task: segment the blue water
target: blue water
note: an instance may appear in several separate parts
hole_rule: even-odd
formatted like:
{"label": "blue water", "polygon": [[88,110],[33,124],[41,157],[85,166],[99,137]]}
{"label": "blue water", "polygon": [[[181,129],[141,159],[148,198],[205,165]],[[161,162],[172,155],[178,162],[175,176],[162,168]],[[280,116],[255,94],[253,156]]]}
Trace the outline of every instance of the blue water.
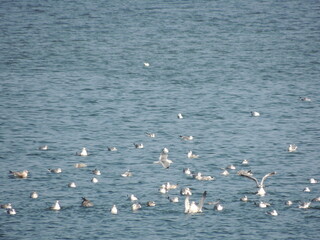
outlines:
{"label": "blue water", "polygon": [[[0,239],[242,239],[319,239],[320,204],[313,201],[310,209],[298,209],[299,201],[308,201],[320,195],[320,184],[309,184],[309,177],[320,179],[319,157],[320,131],[320,53],[320,2],[315,0],[266,1],[144,1],[140,0],[112,1],[95,0],[91,1],[21,1],[13,0],[0,2],[0,192],[0,204],[11,202],[18,214],[8,216],[2,208],[0,212]],[[178,194],[182,187],[192,187],[192,200],[198,201],[203,191],[208,191],[206,202],[220,200],[225,209],[220,212],[214,211],[212,205],[205,205],[204,213],[192,215],[184,214],[184,198]],[[278,173],[266,180],[267,196],[257,197],[254,182],[236,175],[239,169],[251,169],[258,179],[272,170]],[[166,196],[157,191],[164,182],[179,183],[179,189],[169,191],[169,197],[180,196],[180,203],[170,203]],[[198,181],[184,175],[181,170],[186,167],[215,177],[216,181]],[[169,158],[174,162],[168,170],[154,163],[165,146],[169,149]],[[143,208],[133,214],[126,196],[135,193]],[[30,171],[28,179],[15,179],[8,176],[9,170],[20,171],[26,169]],[[99,168],[102,173],[97,184],[91,183],[91,170]],[[82,197],[88,197],[96,206],[87,209],[80,207]],[[270,210],[261,209],[253,204],[260,200],[271,202]],[[228,176],[219,175],[229,163],[237,166]],[[56,200],[60,200],[62,210],[57,212],[47,210]],[[89,156],[81,157],[74,155],[84,147],[88,148]],[[297,144],[298,151],[291,154],[287,151],[288,144]],[[132,178],[124,178],[119,175],[129,168],[133,173]],[[114,203],[118,206],[119,215],[111,215],[109,210]],[[201,156],[197,159],[187,159],[188,149]],[[59,174],[49,173],[46,169],[60,167],[64,171]],[[179,135],[193,135],[194,141],[181,141]],[[265,213],[275,208],[280,214],[274,218]],[[87,168],[77,169],[72,165],[80,162],[88,164]],[[145,203],[151,200],[156,201],[157,207],[147,208]],[[39,192],[39,199],[29,199],[31,191]],[[250,116],[250,111],[259,111],[262,116],[254,118]],[[247,194],[251,202],[243,203],[238,199]],[[133,143],[144,143],[145,149],[135,149]],[[118,152],[107,152],[107,146],[117,146]],[[156,138],[148,138],[144,132],[156,132]],[[66,187],[71,180],[77,183],[76,189]],[[312,102],[301,102],[298,97],[310,97]],[[47,144],[49,151],[39,151],[38,147]],[[290,208],[283,203],[291,199],[294,203]],[[249,165],[240,165],[243,159],[249,159]],[[306,186],[312,188],[310,193],[302,192]],[[176,119],[179,112],[184,115],[184,119]],[[149,67],[144,67],[144,62],[150,63]]]}

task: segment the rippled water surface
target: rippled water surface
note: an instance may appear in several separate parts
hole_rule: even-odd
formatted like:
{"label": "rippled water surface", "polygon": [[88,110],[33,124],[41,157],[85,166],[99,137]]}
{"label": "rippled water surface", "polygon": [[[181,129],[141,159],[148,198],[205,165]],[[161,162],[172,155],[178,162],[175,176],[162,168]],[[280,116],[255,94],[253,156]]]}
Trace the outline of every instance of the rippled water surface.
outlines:
{"label": "rippled water surface", "polygon": [[[319,122],[320,68],[320,6],[319,1],[274,1],[144,1],[140,0],[112,1],[19,1],[15,0],[0,2],[0,125],[0,204],[11,202],[17,215],[8,215],[3,208],[0,212],[0,239],[246,239],[319,239],[320,204],[312,201],[310,209],[298,209],[299,202],[307,201],[320,196],[320,184],[309,184],[310,177],[320,180],[319,163],[320,126]],[[223,211],[215,211],[212,205],[205,204],[202,214],[184,214],[184,197],[179,195],[179,189],[190,186],[193,193],[190,199],[198,202],[203,192],[207,191],[206,203],[220,200],[224,207]],[[236,174],[239,169],[251,170],[258,179],[274,170],[277,174],[265,180],[267,195],[263,197],[255,196],[255,183]],[[169,158],[174,161],[169,170],[155,164],[163,147],[169,148]],[[183,174],[182,169],[187,167],[196,172],[216,177],[215,181],[198,181]],[[135,193],[143,208],[136,212],[131,212],[131,203],[126,197]],[[159,193],[158,188],[165,182],[179,184],[178,189],[169,191],[168,195]],[[19,171],[30,170],[28,179],[17,179],[9,176],[9,170]],[[97,184],[90,182],[94,168],[100,169],[102,173]],[[87,197],[95,204],[92,208],[81,208],[81,197]],[[222,169],[231,164],[237,167],[228,176],[221,176]],[[272,206],[265,210],[254,205],[261,200],[269,202]],[[62,211],[47,210],[57,200],[61,201]],[[75,156],[84,146],[90,155],[86,157]],[[119,215],[112,215],[109,210],[114,203],[118,206]],[[292,153],[287,152],[288,144],[297,144],[298,150]],[[170,203],[166,197],[180,196],[180,203]],[[179,135],[193,135],[194,141],[182,141]],[[129,168],[134,175],[126,179],[120,175]],[[201,156],[196,159],[187,159],[188,150]],[[61,167],[63,172],[57,175],[46,170]],[[39,199],[28,198],[32,190],[39,193]],[[279,216],[270,216],[265,213],[275,208]],[[80,169],[73,167],[77,163],[86,163],[88,167]],[[251,117],[250,111],[260,111],[261,117]],[[135,149],[133,143],[144,143],[144,149]],[[158,204],[154,207],[146,207],[146,202],[152,200]],[[250,202],[242,203],[239,198],[248,195]],[[155,132],[156,138],[146,137],[145,132]],[[109,152],[107,146],[116,146],[119,151]],[[37,150],[40,145],[48,145],[48,151]],[[68,183],[74,181],[78,188],[67,188]],[[283,203],[292,199],[293,204],[290,208]],[[310,97],[311,101],[301,101],[298,97]],[[249,159],[249,165],[241,165],[243,159]],[[177,113],[183,113],[184,119],[177,119]],[[303,192],[304,187],[310,187],[311,193]]]}

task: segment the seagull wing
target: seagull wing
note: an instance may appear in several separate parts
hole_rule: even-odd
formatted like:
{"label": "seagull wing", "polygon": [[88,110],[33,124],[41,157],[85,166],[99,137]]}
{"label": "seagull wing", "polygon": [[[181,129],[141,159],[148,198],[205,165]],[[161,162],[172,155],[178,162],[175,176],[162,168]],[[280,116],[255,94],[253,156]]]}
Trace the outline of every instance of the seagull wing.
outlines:
{"label": "seagull wing", "polygon": [[257,187],[259,187],[260,186],[258,180],[254,177],[244,172],[239,173],[240,176],[246,177],[256,182]]}
{"label": "seagull wing", "polygon": [[187,195],[185,199],[185,213],[188,213],[190,206],[189,195]]}
{"label": "seagull wing", "polygon": [[207,193],[206,191],[205,191],[202,196],[199,202],[198,209],[199,207],[199,212],[203,211],[202,210],[202,206],[203,208],[204,203]]}
{"label": "seagull wing", "polygon": [[261,186],[264,186],[264,181],[270,176],[272,176],[276,174],[276,172],[272,172],[267,174],[262,178],[261,182]]}

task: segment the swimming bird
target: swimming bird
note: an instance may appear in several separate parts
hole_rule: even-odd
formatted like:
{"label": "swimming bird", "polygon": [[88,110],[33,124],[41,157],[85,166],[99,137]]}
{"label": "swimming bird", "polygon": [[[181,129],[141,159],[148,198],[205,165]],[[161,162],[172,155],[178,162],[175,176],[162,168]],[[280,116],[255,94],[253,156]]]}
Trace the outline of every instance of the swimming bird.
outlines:
{"label": "swimming bird", "polygon": [[36,199],[37,197],[38,199],[38,193],[37,192],[33,192],[30,194],[30,198]]}
{"label": "swimming bird", "polygon": [[50,209],[53,210],[57,211],[61,209],[61,207],[58,199],[57,201],[55,201],[54,205],[51,206]]}
{"label": "swimming bird", "polygon": [[310,207],[311,202],[304,202],[300,203],[301,204],[297,207],[299,208],[306,209]]}
{"label": "swimming bird", "polygon": [[172,198],[170,198],[169,196],[167,197],[170,202],[177,203],[179,202],[179,198],[177,196]]}
{"label": "swimming bird", "polygon": [[135,147],[135,148],[140,149],[144,148],[144,147],[143,143],[133,143]]}
{"label": "swimming bird", "polygon": [[153,201],[149,201],[145,204],[147,205],[145,206],[152,207],[156,206],[156,203]]}
{"label": "swimming bird", "polygon": [[223,170],[220,174],[225,176],[229,175],[229,174],[228,170],[227,170],[223,168],[221,169]]}
{"label": "swimming bird", "polygon": [[68,184],[68,187],[72,188],[76,188],[76,186],[75,182],[72,182]]}
{"label": "swimming bird", "polygon": [[193,172],[191,172],[190,168],[184,168],[183,171],[183,173],[189,176],[192,176],[193,174]]}
{"label": "swimming bird", "polygon": [[74,167],[77,168],[83,168],[87,167],[87,164],[83,163],[78,163],[74,164]]}
{"label": "swimming bird", "polygon": [[222,211],[224,209],[223,205],[222,205],[219,203],[217,203],[214,207],[215,210],[218,211]]}
{"label": "swimming bird", "polygon": [[48,171],[52,173],[56,173],[57,174],[62,172],[62,169],[61,168],[57,168],[55,169],[48,169]]}
{"label": "swimming bird", "polygon": [[142,206],[138,203],[133,203],[131,207],[132,209],[132,211],[136,211],[140,209],[141,207]]}
{"label": "swimming bird", "polygon": [[251,175],[253,174],[248,174],[248,172],[243,170],[244,171],[240,171],[239,170],[238,175],[249,178],[250,179],[256,182],[256,184],[259,189],[257,193],[257,195],[263,196],[267,193],[266,192],[264,189],[264,183],[267,178],[276,174],[276,172],[273,172],[266,174],[262,179],[260,183],[256,178]]}
{"label": "swimming bird", "polygon": [[183,195],[187,196],[187,195],[191,196],[192,194],[191,189],[189,187],[185,187],[187,188],[184,188],[180,190],[180,194]]}
{"label": "swimming bird", "polygon": [[107,147],[108,151],[117,151],[117,148],[113,146],[114,147]]}
{"label": "swimming bird", "polygon": [[159,191],[161,194],[165,194],[169,191],[168,190],[164,184],[160,186]]}
{"label": "swimming bird", "polygon": [[44,151],[48,150],[48,145],[42,145],[44,146],[40,146],[39,149],[40,150]]}
{"label": "swimming bird", "polygon": [[138,198],[133,194],[132,193],[129,197],[129,201],[130,199],[133,203],[133,201],[138,201]]}
{"label": "swimming bird", "polygon": [[166,169],[168,169],[173,162],[174,161],[169,160],[168,158],[168,154],[169,150],[167,148],[163,148],[162,152],[160,154],[159,161],[155,161],[154,164],[160,164]]}
{"label": "swimming bird", "polygon": [[235,170],[237,168],[232,164],[231,164],[226,167],[226,168],[231,170]]}
{"label": "swimming bird", "polygon": [[170,182],[166,182],[165,184],[165,188],[168,190],[172,190],[177,188],[178,186],[178,184],[171,184]]}
{"label": "swimming bird", "polygon": [[15,215],[16,214],[16,210],[13,208],[9,208],[11,209],[7,209],[7,214],[11,215]]}
{"label": "swimming bird", "polygon": [[88,153],[85,147],[83,147],[80,153],[78,153],[75,155],[82,156],[88,156]]}
{"label": "swimming bird", "polygon": [[315,184],[319,182],[319,181],[314,178],[310,178],[309,181],[311,184]]}
{"label": "swimming bird", "polygon": [[180,113],[178,113],[177,118],[179,119],[183,119],[183,115]]}
{"label": "swimming bird", "polygon": [[97,169],[93,169],[95,170],[92,170],[92,173],[95,175],[101,175],[101,171]]}
{"label": "swimming bird", "polygon": [[147,134],[145,135],[151,138],[155,138],[156,136],[156,134],[154,133],[150,133],[146,132],[145,134]]}
{"label": "swimming bird", "polygon": [[249,164],[249,161],[246,159],[245,158],[242,162],[243,165]]}
{"label": "swimming bird", "polygon": [[273,216],[278,216],[278,212],[275,210],[271,210],[273,211],[266,212],[266,214]]}
{"label": "swimming bird", "polygon": [[184,206],[185,204],[185,208],[184,212],[190,214],[197,213],[201,213],[207,193],[206,191],[203,193],[198,205],[193,200],[190,204],[189,198],[191,197],[188,195],[186,196]]}
{"label": "swimming bird", "polygon": [[310,188],[309,187],[305,187],[303,191],[306,192],[311,192]]}
{"label": "swimming bird", "polygon": [[115,214],[114,215],[118,214],[118,210],[116,206],[117,205],[113,205],[111,209],[110,210],[111,214]]}
{"label": "swimming bird", "polygon": [[294,144],[290,144],[288,148],[288,152],[295,152],[296,151],[298,147]]}
{"label": "swimming bird", "polygon": [[190,141],[194,139],[194,137],[192,136],[184,136],[180,135],[179,137],[183,140]]}
{"label": "swimming bird", "polygon": [[208,181],[215,180],[215,178],[211,176],[203,176],[201,172],[197,172],[199,173],[193,175],[193,176],[196,180],[203,181]]}
{"label": "swimming bird", "polygon": [[194,153],[190,150],[189,152],[188,150],[187,157],[191,159],[198,158],[199,156],[200,155],[192,154]]}
{"label": "swimming bird", "polygon": [[151,66],[150,65],[148,62],[144,62],[144,66],[147,67]]}
{"label": "swimming bird", "polygon": [[288,200],[284,203],[288,206],[290,206],[294,203],[290,200]]}
{"label": "swimming bird", "polygon": [[11,209],[12,208],[12,204],[10,203],[6,203],[8,204],[4,204],[0,205],[0,208],[7,209]]}
{"label": "swimming bird", "polygon": [[302,101],[306,101],[310,102],[311,100],[311,98],[305,97],[300,97],[298,98]]}
{"label": "swimming bird", "polygon": [[272,205],[266,202],[261,201],[257,204],[258,203],[254,203],[259,206],[261,208],[266,208]]}
{"label": "swimming bird", "polygon": [[98,183],[98,179],[94,177],[91,179],[92,184],[93,183]]}
{"label": "swimming bird", "polygon": [[128,170],[120,175],[123,177],[131,177],[133,175],[131,171],[129,170]]}
{"label": "swimming bird", "polygon": [[256,111],[251,111],[251,116],[254,117],[259,117],[260,115],[260,113]]}
{"label": "swimming bird", "polygon": [[86,207],[93,207],[94,205],[92,202],[84,197],[82,197],[82,201],[81,206]]}
{"label": "swimming bird", "polygon": [[10,174],[13,174],[11,175],[17,178],[27,178],[28,176],[29,171],[28,170],[24,170],[22,171],[9,171]]}
{"label": "swimming bird", "polygon": [[315,197],[317,198],[313,198],[311,201],[315,202],[313,201],[317,202],[320,202],[320,197]]}
{"label": "swimming bird", "polygon": [[243,202],[247,202],[248,201],[248,197],[245,195],[239,199]]}

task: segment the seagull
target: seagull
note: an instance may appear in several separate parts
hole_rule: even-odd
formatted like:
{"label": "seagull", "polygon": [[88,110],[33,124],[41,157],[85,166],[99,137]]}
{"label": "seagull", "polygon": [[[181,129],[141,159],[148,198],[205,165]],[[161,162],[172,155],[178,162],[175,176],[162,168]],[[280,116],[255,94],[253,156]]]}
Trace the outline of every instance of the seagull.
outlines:
{"label": "seagull", "polygon": [[183,119],[183,115],[180,113],[178,113],[177,118],[179,119]]}
{"label": "seagull", "polygon": [[92,184],[93,183],[98,183],[98,179],[94,177],[91,179]]}
{"label": "seagull", "polygon": [[288,200],[284,203],[288,206],[290,206],[294,203],[290,200]]}
{"label": "seagull", "polygon": [[303,191],[306,192],[311,192],[310,188],[309,187],[305,187]]}
{"label": "seagull", "polygon": [[315,184],[319,182],[319,181],[313,178],[310,178],[309,181],[311,184]]}
{"label": "seagull", "polygon": [[248,201],[248,197],[246,195],[244,196],[239,199],[243,202],[247,202]]}
{"label": "seagull", "polygon": [[16,210],[12,208],[8,209],[7,210],[7,214],[11,215],[15,215],[16,214]]}
{"label": "seagull", "polygon": [[180,190],[180,192],[181,195],[187,195],[191,196],[192,194],[191,189],[187,187]]}
{"label": "seagull", "polygon": [[76,188],[76,186],[75,182],[72,182],[68,184],[68,187],[72,188]]}
{"label": "seagull", "polygon": [[76,155],[81,156],[88,156],[88,155],[87,151],[85,147],[83,147],[81,152],[79,154],[77,151]]}
{"label": "seagull", "polygon": [[135,147],[135,148],[140,149],[144,148],[144,147],[143,143],[133,143]]}
{"label": "seagull", "polygon": [[178,186],[178,184],[172,184],[168,182],[165,184],[166,189],[168,190],[172,190],[177,188]]}
{"label": "seagull", "polygon": [[93,207],[94,205],[92,202],[84,197],[82,197],[82,201],[81,206],[86,207]]}
{"label": "seagull", "polygon": [[18,171],[9,171],[10,174],[12,174],[12,176],[19,178],[27,178],[28,176],[29,171],[28,170],[24,170],[20,172]]}
{"label": "seagull", "polygon": [[312,201],[315,202],[313,201],[319,202],[320,201],[320,197],[315,197],[317,198],[313,198],[311,201]]}
{"label": "seagull", "polygon": [[137,211],[138,210],[142,207],[141,206],[139,203],[133,203],[131,207],[133,211]]}
{"label": "seagull", "polygon": [[123,177],[131,177],[133,175],[131,171],[130,173],[130,170],[128,170],[120,175]]}
{"label": "seagull", "polygon": [[229,164],[226,168],[231,170],[235,170],[236,168],[232,163],[230,166]]}
{"label": "seagull", "polygon": [[218,211],[221,211],[225,208],[219,203],[217,203],[214,207],[214,209]]}
{"label": "seagull", "polygon": [[248,172],[243,170],[244,171],[240,171],[239,170],[238,175],[249,178],[250,179],[255,181],[257,186],[259,189],[257,193],[257,195],[263,196],[267,193],[266,192],[264,189],[264,181],[270,176],[272,176],[276,174],[276,172],[272,172],[265,175],[262,179],[260,183],[259,182],[255,177],[253,177],[251,173],[249,175]]}
{"label": "seagull", "polygon": [[95,170],[92,170],[92,173],[95,175],[101,175],[101,171],[97,169],[93,169]]}
{"label": "seagull", "polygon": [[191,159],[196,158],[200,157],[198,156],[200,155],[192,154],[194,153],[190,150],[187,154],[187,157]]}
{"label": "seagull", "polygon": [[298,147],[294,144],[290,144],[288,148],[288,152],[295,152],[296,151]]}
{"label": "seagull", "polygon": [[192,176],[193,174],[190,169],[191,168],[184,168],[183,171],[183,173],[189,176]]}
{"label": "seagull", "polygon": [[242,162],[243,165],[249,164],[249,161],[246,159],[245,158]]}
{"label": "seagull", "polygon": [[298,98],[302,101],[306,101],[310,102],[312,100],[310,98],[306,97],[300,97]]}
{"label": "seagull", "polygon": [[150,65],[148,62],[144,62],[144,66],[147,67],[151,66]]}
{"label": "seagull", "polygon": [[256,202],[256,206],[257,205],[261,208],[266,208],[270,206],[270,204],[266,202],[261,201],[257,204]]}
{"label": "seagull", "polygon": [[115,214],[114,215],[118,214],[118,210],[116,206],[117,205],[113,205],[111,209],[110,210],[111,214]]}
{"label": "seagull", "polygon": [[48,171],[52,173],[57,173],[55,174],[60,173],[62,172],[62,169],[60,168],[56,168],[58,169],[48,169]]}
{"label": "seagull", "polygon": [[108,151],[117,151],[117,148],[115,147],[107,147]]}
{"label": "seagull", "polygon": [[153,201],[149,201],[145,204],[147,205],[145,206],[152,207],[156,206],[156,203]]}
{"label": "seagull", "polygon": [[193,175],[194,178],[200,181],[208,181],[215,180],[215,178],[211,176],[202,176],[202,174],[203,173],[199,172],[198,173]]}
{"label": "seagull", "polygon": [[159,191],[160,193],[165,194],[169,191],[168,190],[164,184],[160,186]]}
{"label": "seagull", "polygon": [[36,199],[37,197],[38,199],[38,193],[37,192],[33,192],[30,194],[30,198]]}
{"label": "seagull", "polygon": [[159,160],[160,161],[155,161],[154,164],[161,164],[164,168],[168,169],[173,162],[174,161],[169,160],[168,158],[168,154],[169,150],[167,148],[163,148],[163,149],[160,155]]}
{"label": "seagull", "polygon": [[48,150],[48,145],[44,145],[42,146],[41,146],[37,149],[44,151]]}
{"label": "seagull", "polygon": [[77,168],[83,168],[87,167],[87,164],[83,163],[78,163],[74,164],[74,167]]}
{"label": "seagull", "polygon": [[304,202],[300,203],[301,204],[297,207],[299,208],[306,209],[310,207],[311,202]]}
{"label": "seagull", "polygon": [[7,209],[11,209],[12,207],[11,203],[6,203],[8,204],[4,204],[0,205],[0,208]]}
{"label": "seagull", "polygon": [[198,205],[193,201],[190,204],[189,198],[191,197],[188,195],[186,196],[185,201],[185,211],[183,212],[190,214],[197,213],[201,213],[207,193],[206,191],[203,193]]}
{"label": "seagull", "polygon": [[260,115],[260,113],[255,111],[252,111],[251,114],[252,117],[259,117]]}
{"label": "seagull", "polygon": [[156,134],[154,133],[150,133],[146,132],[145,134],[147,134],[145,135],[151,138],[155,138],[156,136]]}
{"label": "seagull", "polygon": [[138,198],[133,194],[132,193],[129,197],[129,199],[133,202],[134,201],[138,201]]}
{"label": "seagull", "polygon": [[222,168],[223,171],[219,174],[226,176],[230,174],[229,173],[228,170]]}
{"label": "seagull", "polygon": [[179,137],[183,140],[190,141],[194,139],[194,137],[192,136],[184,136],[180,135]]}
{"label": "seagull", "polygon": [[53,210],[57,211],[61,209],[59,202],[59,200],[55,201],[54,205],[49,208],[52,210]]}
{"label": "seagull", "polygon": [[276,210],[273,210],[266,213],[267,214],[273,216],[278,216],[278,214]]}
{"label": "seagull", "polygon": [[179,198],[177,196],[172,198],[171,199],[168,195],[167,199],[168,198],[170,202],[176,203],[179,202]]}

